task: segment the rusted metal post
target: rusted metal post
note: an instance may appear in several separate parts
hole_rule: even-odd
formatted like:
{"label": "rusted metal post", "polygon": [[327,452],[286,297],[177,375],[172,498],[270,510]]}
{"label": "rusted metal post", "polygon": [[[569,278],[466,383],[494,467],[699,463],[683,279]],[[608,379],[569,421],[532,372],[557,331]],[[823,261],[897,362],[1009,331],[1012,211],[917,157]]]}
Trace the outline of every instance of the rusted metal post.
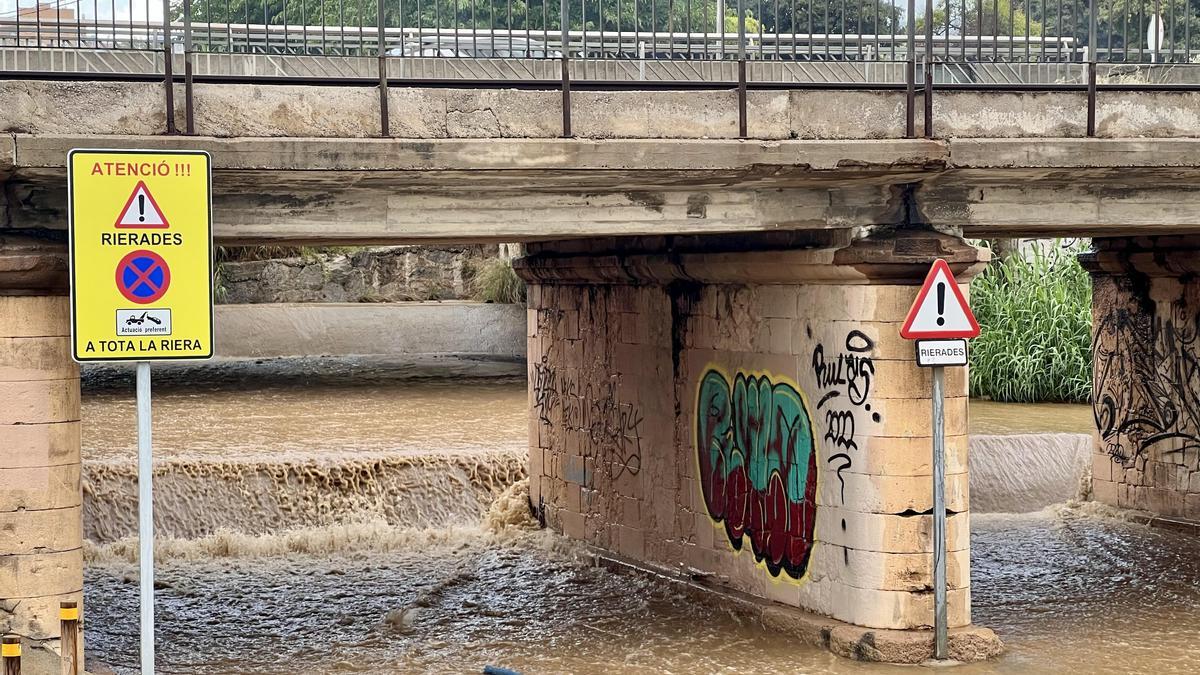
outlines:
{"label": "rusted metal post", "polygon": [[164,69],[164,88],[166,115],[166,134],[177,134],[178,132],[175,121],[173,82],[173,56],[171,38],[170,9],[170,0],[163,0],[163,47]]}
{"label": "rusted metal post", "polygon": [[[568,138],[572,136],[570,80],[569,57],[569,0],[560,0],[560,14],[561,46],[562,53],[561,66],[562,114],[563,137]],[[580,42],[586,45],[586,38]]]}
{"label": "rusted metal post", "polygon": [[1096,133],[1097,88],[1096,84],[1097,56],[1097,40],[1096,32],[1097,13],[1096,0],[1092,0],[1089,4],[1089,31],[1087,77],[1087,122],[1086,133],[1088,137],[1094,137]]}
{"label": "rusted metal post", "polygon": [[744,139],[748,137],[747,87],[746,78],[746,73],[747,65],[745,59],[738,60],[738,90],[739,126],[739,138]]}
{"label": "rusted metal post", "polygon": [[908,0],[907,9],[907,57],[905,65],[906,73],[906,138],[915,138],[915,7],[915,0]]}
{"label": "rusted metal post", "polygon": [[81,640],[79,639],[80,615],[78,605],[75,601],[64,602],[60,603],[59,615],[60,619],[61,651],[60,661],[61,665],[61,675],[80,675],[82,668]]}
{"label": "rusted metal post", "polygon": [[21,637],[14,635],[5,635],[0,646],[0,659],[3,663],[3,669],[4,675],[20,675],[21,671]]}
{"label": "rusted metal post", "polygon": [[185,102],[185,133],[190,136],[195,134],[194,122],[193,93],[192,46],[191,15],[191,0],[184,0],[183,5],[184,30]]}
{"label": "rusted metal post", "polygon": [[1089,62],[1087,70],[1088,81],[1087,90],[1087,117],[1086,136],[1091,137],[1096,137],[1096,119],[1097,97],[1096,68],[1096,62]]}
{"label": "rusted metal post", "polygon": [[[378,0],[377,7],[377,47],[379,79],[381,137],[390,137],[390,126],[387,76],[387,58],[385,26],[385,15],[384,0]],[[403,35],[400,41],[403,45]]]}
{"label": "rusted metal post", "polygon": [[934,19],[933,4],[935,0],[926,0],[925,7],[925,29],[924,62],[924,138],[933,138],[933,81],[934,77],[933,60],[933,25]]}
{"label": "rusted metal post", "polygon": [[739,113],[739,138],[747,138],[748,134],[747,107],[746,60],[745,45],[746,41],[745,30],[745,15],[742,0],[738,0],[737,4],[738,20],[738,85],[737,89]]}

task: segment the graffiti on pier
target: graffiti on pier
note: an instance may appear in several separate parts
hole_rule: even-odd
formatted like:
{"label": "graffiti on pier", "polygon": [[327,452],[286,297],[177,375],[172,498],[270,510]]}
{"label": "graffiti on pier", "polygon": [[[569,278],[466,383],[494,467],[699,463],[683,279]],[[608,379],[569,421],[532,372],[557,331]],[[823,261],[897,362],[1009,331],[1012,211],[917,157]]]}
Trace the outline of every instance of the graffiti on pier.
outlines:
{"label": "graffiti on pier", "polygon": [[811,364],[821,396],[816,407],[818,413],[824,411],[825,429],[823,439],[831,443],[836,450],[826,461],[834,467],[840,484],[841,500],[845,502],[844,494],[845,484],[842,472],[854,465],[851,453],[858,450],[855,434],[861,419],[860,415],[869,415],[872,422],[878,423],[882,418],[878,411],[873,411],[869,400],[875,372],[874,360],[869,356],[875,346],[874,342],[862,331],[852,330],[847,333],[842,351],[827,355],[824,344],[818,343],[813,350]]}
{"label": "graffiti on pier", "polygon": [[637,474],[641,467],[641,428],[643,420],[639,407],[633,403],[622,401],[618,394],[616,382],[609,380],[583,382],[570,371],[565,375],[543,355],[539,363],[535,364],[533,375],[533,407],[541,422],[549,425],[560,424],[565,429],[583,433],[584,439],[581,456],[594,458],[610,478],[616,479],[626,472]]}
{"label": "graffiti on pier", "polygon": [[1178,295],[1168,303],[1159,303],[1150,297],[1149,288],[1136,288],[1131,281],[1121,279],[1105,290],[1115,291],[1096,323],[1092,348],[1094,373],[1093,412],[1103,445],[1114,461],[1130,468],[1140,458],[1144,461],[1153,449],[1165,454],[1200,449],[1200,306],[1195,282],[1182,284]]}
{"label": "graffiti on pier", "polygon": [[730,545],[739,552],[748,537],[756,562],[764,564],[771,575],[778,577],[782,571],[797,581],[804,576],[812,550],[816,511],[817,464],[812,426],[805,400],[796,385],[770,374],[737,372],[732,381],[716,367],[709,366],[697,385],[695,445],[706,508],[714,522],[722,523]]}

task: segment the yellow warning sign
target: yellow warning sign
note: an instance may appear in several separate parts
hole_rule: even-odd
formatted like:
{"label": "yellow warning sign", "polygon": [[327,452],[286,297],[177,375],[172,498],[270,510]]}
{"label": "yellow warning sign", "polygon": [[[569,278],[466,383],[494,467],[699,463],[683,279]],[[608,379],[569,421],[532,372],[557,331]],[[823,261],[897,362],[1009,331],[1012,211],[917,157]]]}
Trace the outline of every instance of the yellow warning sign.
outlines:
{"label": "yellow warning sign", "polygon": [[68,168],[73,356],[79,362],[205,359],[213,355],[213,308],[210,156],[201,151],[86,150],[78,149],[69,152]]}

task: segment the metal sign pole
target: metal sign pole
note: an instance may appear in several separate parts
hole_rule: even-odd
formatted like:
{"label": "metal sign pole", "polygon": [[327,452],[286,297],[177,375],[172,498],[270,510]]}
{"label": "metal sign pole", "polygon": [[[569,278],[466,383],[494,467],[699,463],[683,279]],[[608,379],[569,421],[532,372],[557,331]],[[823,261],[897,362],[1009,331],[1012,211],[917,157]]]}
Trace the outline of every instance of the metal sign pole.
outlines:
{"label": "metal sign pole", "polygon": [[139,546],[140,586],[140,651],[141,671],[142,675],[154,675],[154,599],[153,595],[154,571],[154,541],[152,493],[151,390],[151,370],[149,361],[137,362],[136,383],[138,441]]}
{"label": "metal sign pole", "polygon": [[933,537],[934,637],[934,658],[940,660],[948,659],[946,498],[945,493],[945,443],[944,366],[966,366],[969,362],[966,339],[979,336],[980,328],[947,263],[942,259],[935,259],[900,330],[901,337],[916,341],[916,361],[918,366],[932,368],[931,406],[932,410]]}
{"label": "metal sign pole", "polygon": [[944,368],[939,366],[932,369],[933,490],[933,541],[935,624],[935,659],[947,659],[946,525],[945,492],[944,403],[943,397]]}

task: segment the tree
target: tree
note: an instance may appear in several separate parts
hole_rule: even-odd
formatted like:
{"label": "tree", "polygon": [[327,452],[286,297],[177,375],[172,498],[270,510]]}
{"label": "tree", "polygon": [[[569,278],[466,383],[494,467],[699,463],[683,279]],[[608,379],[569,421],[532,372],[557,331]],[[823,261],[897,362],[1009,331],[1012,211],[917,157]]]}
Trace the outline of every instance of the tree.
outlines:
{"label": "tree", "polygon": [[[1159,46],[1160,62],[1190,62],[1200,55],[1200,0],[1110,0],[1098,2],[1096,26],[1096,44],[1099,59],[1105,61],[1150,61],[1154,45],[1146,40],[1151,17],[1157,14],[1163,22],[1163,41]],[[1087,25],[1085,21],[1082,29],[1075,33],[1083,44],[1087,44]]]}
{"label": "tree", "polygon": [[[1042,22],[1033,20],[1020,3],[1014,4],[1014,0],[963,0],[957,3],[945,3],[933,13],[933,34],[940,36],[1043,36],[1044,27]],[[925,33],[925,16],[919,16],[916,21],[918,34]]]}

